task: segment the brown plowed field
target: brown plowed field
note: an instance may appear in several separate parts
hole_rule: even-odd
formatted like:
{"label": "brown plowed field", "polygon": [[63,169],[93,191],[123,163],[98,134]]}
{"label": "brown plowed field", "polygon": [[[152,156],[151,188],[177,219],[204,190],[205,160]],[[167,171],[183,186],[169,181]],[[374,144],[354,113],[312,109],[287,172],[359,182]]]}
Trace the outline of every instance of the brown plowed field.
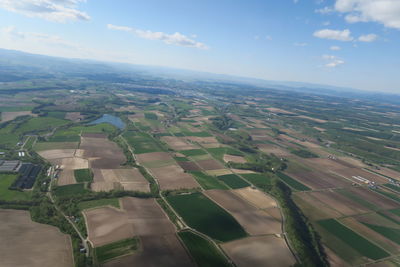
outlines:
{"label": "brown plowed field", "polygon": [[287,172],[288,175],[295,179],[300,181],[300,182],[305,184],[313,189],[320,189],[333,188],[348,187],[352,184],[345,179],[335,175],[318,171],[304,171],[302,172]]}
{"label": "brown plowed field", "polygon": [[213,170],[222,169],[225,167],[222,164],[217,161],[213,159],[209,159],[205,160],[200,160],[195,162],[199,165],[199,166],[205,170]]}
{"label": "brown plowed field", "polygon": [[227,162],[244,163],[246,163],[247,162],[245,158],[241,156],[237,156],[225,154],[223,158],[224,161]]}
{"label": "brown plowed field", "polygon": [[21,116],[27,116],[25,115],[33,116],[37,116],[36,114],[32,114],[32,112],[30,111],[17,111],[15,112],[1,112],[1,122],[5,122],[13,120],[18,117]]}
{"label": "brown plowed field", "polygon": [[81,112],[67,112],[65,116],[65,119],[70,120],[75,122],[79,122],[80,120],[84,119],[84,116],[79,113]]}
{"label": "brown plowed field", "polygon": [[329,262],[331,267],[344,267],[351,266],[345,262],[335,253],[332,250],[326,246],[324,246],[324,249],[327,255],[328,261]]}
{"label": "brown plowed field", "polygon": [[258,266],[273,267],[284,267],[291,266],[296,262],[284,239],[273,235],[268,236],[250,237],[222,244],[222,248],[238,267]]}
{"label": "brown plowed field", "polygon": [[275,200],[271,197],[265,194],[257,189],[254,189],[250,187],[234,190],[233,191],[241,197],[255,206],[260,209],[264,209],[273,208],[277,207],[277,204]]}
{"label": "brown plowed field", "polygon": [[136,156],[138,160],[141,164],[149,162],[158,161],[167,161],[172,160],[172,158],[169,153],[165,152],[153,152],[149,153],[137,154]]}
{"label": "brown plowed field", "polygon": [[151,168],[150,170],[151,172],[159,182],[161,190],[175,189],[192,188],[200,187],[199,185],[191,175],[187,173],[185,173],[181,167],[177,165],[172,165],[156,168]]}
{"label": "brown plowed field", "polygon": [[282,148],[272,144],[259,144],[257,145],[260,150],[266,153],[273,154],[277,156],[278,157],[285,157],[291,154],[290,153],[290,152]]}
{"label": "brown plowed field", "polygon": [[192,162],[181,161],[177,162],[180,167],[186,171],[200,171],[202,170],[197,164],[193,162]]}
{"label": "brown plowed field", "polygon": [[336,192],[328,191],[324,191],[322,192],[312,192],[308,194],[310,194],[318,200],[316,201],[320,201],[324,203],[328,206],[336,210],[342,214],[347,216],[349,215],[353,215],[370,211],[370,210],[346,197]]}
{"label": "brown plowed field", "polygon": [[400,173],[396,171],[386,168],[382,168],[379,170],[374,170],[374,171],[390,177],[394,179],[398,179],[399,181],[400,177]]}
{"label": "brown plowed field", "polygon": [[57,185],[61,186],[64,185],[75,184],[76,182],[74,175],[74,171],[71,169],[65,169],[60,172],[57,182]]}
{"label": "brown plowed field", "polygon": [[296,193],[294,196],[294,200],[297,205],[298,205],[308,218],[315,220],[334,218],[340,217],[342,216],[339,212],[328,206],[314,197],[309,193]]}
{"label": "brown plowed field", "polygon": [[333,172],[333,173],[338,174],[349,179],[350,179],[355,182],[358,183],[362,184],[362,182],[352,177],[355,176],[359,176],[374,182],[378,184],[387,183],[387,179],[384,178],[375,174],[373,174],[364,170],[356,168],[341,168],[343,169],[338,169]]}
{"label": "brown plowed field", "polygon": [[134,254],[112,260],[103,265],[105,267],[129,267],[136,266],[157,267],[164,266],[162,267],[196,266],[191,260],[175,234],[167,234],[160,236],[150,236],[140,237],[142,249]]}
{"label": "brown plowed field", "polygon": [[194,149],[198,148],[198,147],[189,143],[185,141],[185,139],[181,137],[169,136],[165,136],[161,137],[161,139],[163,142],[167,143],[168,146],[175,150],[187,150]]}
{"label": "brown plowed field", "polygon": [[11,267],[24,266],[35,267],[52,266],[69,267],[73,266],[73,261],[71,241],[70,237],[60,232],[58,228],[49,225],[41,224],[32,221],[29,212],[20,210],[6,210],[0,209],[0,236],[2,241],[0,243],[0,265],[6,267]]}
{"label": "brown plowed field", "polygon": [[399,208],[399,204],[393,200],[383,196],[380,194],[366,188],[362,187],[359,187],[355,188],[351,188],[347,190],[351,192],[363,199],[374,204],[380,208],[381,209],[392,209]]}
{"label": "brown plowed field", "polygon": [[208,190],[204,193],[219,205],[231,213],[234,218],[240,223],[249,234],[254,235],[268,234],[281,233],[281,222],[273,217],[269,214],[257,208],[246,201],[233,192],[225,190]]}

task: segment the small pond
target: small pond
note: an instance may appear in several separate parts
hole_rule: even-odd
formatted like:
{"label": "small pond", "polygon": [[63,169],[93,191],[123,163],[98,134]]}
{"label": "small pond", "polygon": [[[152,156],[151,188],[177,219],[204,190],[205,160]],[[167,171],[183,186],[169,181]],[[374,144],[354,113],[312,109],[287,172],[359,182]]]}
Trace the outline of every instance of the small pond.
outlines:
{"label": "small pond", "polygon": [[120,129],[124,129],[126,125],[125,124],[120,118],[112,115],[106,114],[105,113],[102,117],[89,123],[88,125],[91,125],[103,123],[108,123]]}

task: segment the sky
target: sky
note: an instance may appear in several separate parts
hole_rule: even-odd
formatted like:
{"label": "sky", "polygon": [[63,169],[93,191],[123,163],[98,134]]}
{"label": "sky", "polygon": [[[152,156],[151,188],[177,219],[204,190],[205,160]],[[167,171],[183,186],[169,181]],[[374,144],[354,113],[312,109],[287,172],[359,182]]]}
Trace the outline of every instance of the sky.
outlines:
{"label": "sky", "polygon": [[384,92],[400,93],[400,0],[145,0],[0,0],[0,48],[11,49],[40,54],[72,58],[82,58],[186,69],[270,80],[308,82]]}

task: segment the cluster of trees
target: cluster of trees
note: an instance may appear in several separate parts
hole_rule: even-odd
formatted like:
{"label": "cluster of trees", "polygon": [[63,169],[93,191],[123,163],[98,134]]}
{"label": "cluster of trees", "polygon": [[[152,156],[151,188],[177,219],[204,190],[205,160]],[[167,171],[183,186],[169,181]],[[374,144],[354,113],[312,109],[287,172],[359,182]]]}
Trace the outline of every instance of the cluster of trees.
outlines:
{"label": "cluster of trees", "polygon": [[233,127],[234,122],[230,117],[225,114],[223,114],[223,115],[215,117],[210,119],[211,120],[213,125],[218,129],[222,131],[228,130],[228,129]]}

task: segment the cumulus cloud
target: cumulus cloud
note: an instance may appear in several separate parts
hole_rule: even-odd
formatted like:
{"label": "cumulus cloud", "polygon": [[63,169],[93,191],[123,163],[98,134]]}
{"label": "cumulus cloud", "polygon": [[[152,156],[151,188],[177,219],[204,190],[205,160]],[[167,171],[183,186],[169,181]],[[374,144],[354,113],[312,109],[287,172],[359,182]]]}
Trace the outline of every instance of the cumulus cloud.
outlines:
{"label": "cumulus cloud", "polygon": [[78,4],[82,2],[86,2],[86,0],[0,0],[0,7],[9,11],[19,13],[29,17],[37,17],[56,22],[62,22],[82,20],[90,20],[90,16],[84,12],[77,9]]}
{"label": "cumulus cloud", "polygon": [[400,0],[336,0],[333,7],[329,6],[320,9],[314,10],[318,13],[325,14],[330,13],[335,11],[341,13],[345,15],[345,20],[350,23],[363,22],[375,22],[383,24],[385,27],[389,28],[400,29]]}
{"label": "cumulus cloud", "polygon": [[336,56],[332,55],[323,55],[322,58],[326,62],[324,66],[330,68],[334,68],[339,66],[345,63],[345,61],[341,59]]}
{"label": "cumulus cloud", "polygon": [[359,41],[364,42],[372,42],[374,41],[379,37],[375,34],[368,34],[366,35],[361,35],[358,39]]}
{"label": "cumulus cloud", "polygon": [[208,49],[208,46],[203,43],[194,40],[178,32],[172,33],[174,34],[169,34],[161,32],[155,32],[147,30],[143,30],[130,27],[114,25],[109,23],[107,26],[108,29],[128,32],[136,35],[141,38],[152,40],[159,40],[169,45],[175,45],[194,48],[203,49]]}
{"label": "cumulus cloud", "polygon": [[338,51],[342,49],[338,46],[332,46],[331,45],[330,50],[334,51]]}
{"label": "cumulus cloud", "polygon": [[316,31],[313,35],[316,37],[324,39],[328,39],[342,41],[351,41],[354,39],[351,35],[351,33],[349,29],[341,30],[321,29],[323,30]]}

